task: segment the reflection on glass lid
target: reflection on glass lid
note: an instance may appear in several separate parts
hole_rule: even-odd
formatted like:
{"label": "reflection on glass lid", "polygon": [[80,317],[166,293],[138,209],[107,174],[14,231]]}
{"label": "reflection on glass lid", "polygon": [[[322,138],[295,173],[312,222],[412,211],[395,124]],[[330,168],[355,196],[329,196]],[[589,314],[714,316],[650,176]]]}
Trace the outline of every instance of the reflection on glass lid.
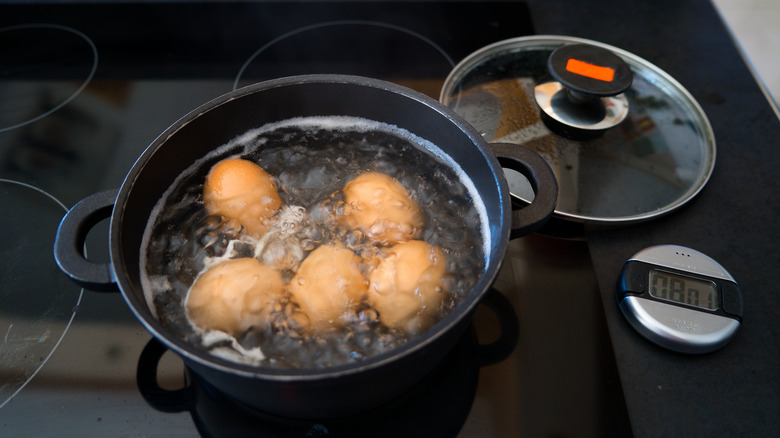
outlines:
{"label": "reflection on glass lid", "polygon": [[[698,104],[682,86],[667,74],[648,62],[620,49],[597,42],[575,38],[552,36],[533,36],[501,41],[477,51],[458,64],[448,78],[442,91],[441,101],[464,117],[489,141],[523,144],[540,153],[552,167],[558,179],[560,190],[556,215],[576,222],[625,223],[650,219],[672,211],[693,198],[707,182],[715,163],[715,142],[710,124]],[[620,97],[628,101],[628,115],[622,122],[595,135],[577,136],[557,129],[540,108],[535,97],[535,86],[556,81],[548,70],[548,60],[555,49],[575,43],[593,45],[610,50],[629,65],[633,74],[633,83]],[[533,194],[509,177],[511,192],[518,197],[529,201]]]}

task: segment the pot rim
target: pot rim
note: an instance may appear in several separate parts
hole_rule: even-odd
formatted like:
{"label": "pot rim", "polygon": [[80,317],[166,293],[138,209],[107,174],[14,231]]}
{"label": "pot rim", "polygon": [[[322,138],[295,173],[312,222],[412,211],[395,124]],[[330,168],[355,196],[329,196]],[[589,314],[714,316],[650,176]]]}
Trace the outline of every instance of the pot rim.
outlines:
{"label": "pot rim", "polygon": [[[166,346],[188,362],[234,375],[282,382],[295,381],[312,381],[337,378],[380,368],[388,364],[418,353],[458,326],[470,317],[497,275],[508,244],[511,228],[511,204],[508,185],[503,175],[502,169],[487,143],[477,131],[459,115],[436,100],[424,94],[400,85],[382,80],[359,76],[332,74],[313,74],[286,77],[255,83],[219,96],[197,107],[172,124],[155,139],[138,158],[128,173],[119,190],[111,218],[109,245],[116,282],[124,299],[136,317],[149,332]],[[121,225],[127,201],[137,177],[145,165],[168,140],[189,123],[211,110],[245,96],[274,88],[317,83],[365,86],[391,92],[416,101],[440,114],[467,136],[478,149],[493,172],[493,178],[500,200],[500,216],[496,221],[498,228],[491,226],[490,234],[496,236],[488,254],[483,274],[462,302],[440,321],[423,333],[414,337],[399,347],[362,361],[320,369],[277,369],[234,362],[218,357],[168,333],[167,329],[151,314],[145,301],[137,299],[136,295],[129,292],[134,289],[125,269],[120,269],[128,263],[140,263],[136,260],[126,260],[121,247]]]}

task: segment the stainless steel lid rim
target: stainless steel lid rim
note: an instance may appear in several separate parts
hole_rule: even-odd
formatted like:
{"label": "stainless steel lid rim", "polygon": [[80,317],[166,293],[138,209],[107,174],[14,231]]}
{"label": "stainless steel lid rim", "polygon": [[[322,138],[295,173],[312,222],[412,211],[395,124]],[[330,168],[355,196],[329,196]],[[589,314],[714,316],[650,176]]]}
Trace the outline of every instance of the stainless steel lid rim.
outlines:
{"label": "stainless steel lid rim", "polygon": [[701,192],[713,173],[716,160],[716,147],[713,129],[703,109],[687,89],[665,71],[653,64],[630,52],[608,44],[577,37],[553,35],[536,35],[513,38],[496,42],[472,53],[458,63],[447,77],[439,98],[441,102],[458,112],[463,109],[461,92],[471,86],[463,84],[472,72],[483,65],[488,65],[493,61],[500,62],[499,58],[534,50],[553,50],[564,45],[575,44],[589,44],[609,50],[622,58],[631,68],[634,74],[663,93],[669,99],[691,116],[690,125],[703,145],[702,150],[697,159],[702,164],[695,173],[687,176],[690,180],[689,186],[679,192],[673,200],[661,203],[636,214],[619,213],[614,215],[598,214],[558,207],[555,212],[555,216],[565,221],[583,224],[598,224],[607,226],[632,224],[651,220],[665,215],[688,203]]}

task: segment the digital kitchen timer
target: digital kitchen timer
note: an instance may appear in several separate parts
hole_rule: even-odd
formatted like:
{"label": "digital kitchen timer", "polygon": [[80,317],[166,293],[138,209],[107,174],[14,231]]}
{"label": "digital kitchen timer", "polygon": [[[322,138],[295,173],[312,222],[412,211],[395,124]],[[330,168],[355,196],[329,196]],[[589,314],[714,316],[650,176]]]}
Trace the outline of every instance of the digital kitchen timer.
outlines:
{"label": "digital kitchen timer", "polygon": [[653,343],[674,351],[686,353],[706,353],[719,349],[731,340],[741,324],[743,308],[742,295],[733,277],[717,262],[699,251],[676,245],[661,245],[647,248],[635,254],[625,263],[618,282],[617,300],[623,315],[638,332]]}

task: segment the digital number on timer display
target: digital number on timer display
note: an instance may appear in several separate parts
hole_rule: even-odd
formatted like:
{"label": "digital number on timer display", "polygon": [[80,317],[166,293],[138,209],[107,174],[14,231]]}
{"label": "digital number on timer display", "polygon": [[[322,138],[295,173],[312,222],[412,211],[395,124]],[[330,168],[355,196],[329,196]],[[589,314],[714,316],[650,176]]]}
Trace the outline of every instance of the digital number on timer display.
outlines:
{"label": "digital number on timer display", "polygon": [[683,304],[709,310],[718,310],[717,292],[716,285],[712,282],[697,279],[657,270],[651,270],[649,279],[650,289],[650,295],[659,299]]}

